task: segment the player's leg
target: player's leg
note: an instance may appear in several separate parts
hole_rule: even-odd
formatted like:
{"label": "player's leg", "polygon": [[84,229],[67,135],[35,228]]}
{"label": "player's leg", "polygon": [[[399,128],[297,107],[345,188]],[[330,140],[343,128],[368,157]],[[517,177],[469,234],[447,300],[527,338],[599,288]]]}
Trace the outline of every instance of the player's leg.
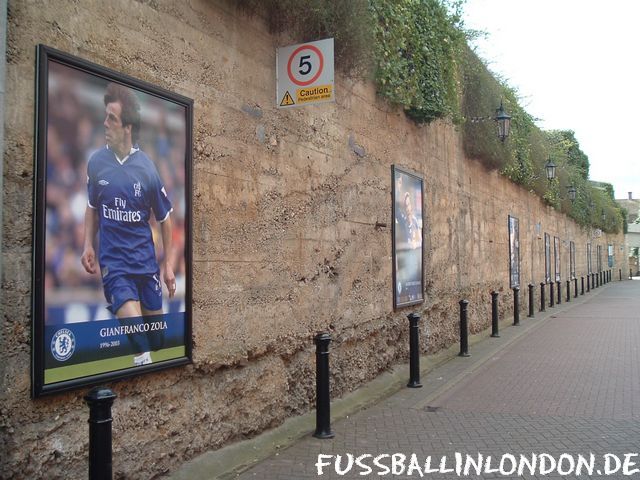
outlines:
{"label": "player's leg", "polygon": [[[143,323],[142,310],[138,289],[134,278],[129,275],[121,275],[107,278],[103,280],[105,296],[110,304],[108,308],[111,310],[122,324],[132,326]],[[129,333],[127,336],[136,356],[133,358],[134,365],[141,365],[151,363],[149,352],[150,348],[148,339],[143,330],[138,333]]]}
{"label": "player's leg", "polygon": [[[148,275],[140,275],[136,276],[136,282],[140,301],[141,311],[146,323],[155,323],[162,319],[163,312],[162,307],[162,287],[160,281],[160,273],[159,271],[154,274]],[[164,330],[152,327],[147,334],[151,352],[159,350],[164,347]]]}

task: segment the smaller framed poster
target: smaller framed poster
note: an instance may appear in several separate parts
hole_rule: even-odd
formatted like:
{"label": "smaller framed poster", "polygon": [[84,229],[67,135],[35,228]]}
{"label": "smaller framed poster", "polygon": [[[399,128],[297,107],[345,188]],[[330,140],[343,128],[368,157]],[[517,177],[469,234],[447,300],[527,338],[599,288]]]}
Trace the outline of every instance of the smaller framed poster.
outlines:
{"label": "smaller framed poster", "polygon": [[551,241],[550,240],[550,236],[547,232],[544,235],[545,270],[545,282],[550,284],[551,280],[551,258],[550,249],[551,251],[550,245]]}
{"label": "smaller framed poster", "polygon": [[554,256],[555,276],[555,280],[556,282],[561,280],[560,261],[560,241],[558,237],[554,237]]}
{"label": "smaller framed poster", "polygon": [[424,302],[423,285],[423,179],[417,175],[401,169],[392,165],[392,195],[393,199],[392,210],[393,223],[392,232],[393,292],[394,309]]}
{"label": "smaller framed poster", "polygon": [[508,219],[509,249],[510,267],[510,287],[512,288],[520,286],[520,266],[519,243],[519,223],[518,219],[510,215],[509,214]]}
{"label": "smaller framed poster", "polygon": [[576,269],[575,248],[575,243],[572,241],[570,241],[570,272],[571,278],[572,280],[576,278]]}

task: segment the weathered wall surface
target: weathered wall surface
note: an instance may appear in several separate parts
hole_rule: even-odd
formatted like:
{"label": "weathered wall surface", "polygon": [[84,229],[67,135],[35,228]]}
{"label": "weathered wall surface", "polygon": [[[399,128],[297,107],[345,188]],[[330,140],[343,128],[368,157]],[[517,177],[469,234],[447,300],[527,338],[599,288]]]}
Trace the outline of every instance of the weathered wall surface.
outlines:
{"label": "weathered wall surface", "polygon": [[[541,282],[544,273],[543,232],[577,243],[577,275],[585,271],[585,245],[592,235],[542,204],[538,198],[463,156],[457,131],[443,122],[419,128],[374,95],[373,87],[337,75],[337,103],[284,111],[275,109],[275,47],[295,42],[269,34],[260,20],[245,17],[224,1],[86,1],[81,4],[65,1],[9,1],[4,168],[2,353],[0,399],[0,470],[5,478],[80,478],[86,475],[87,410],[82,401],[83,390],[30,401],[29,390],[35,55],[36,43],[43,43],[163,87],[194,99],[194,365],[112,384],[119,397],[114,406],[114,467],[117,478],[148,478],[167,471],[199,453],[259,432],[311,407],[314,395],[314,333],[323,330],[332,332],[332,395],[339,396],[408,356],[406,311],[393,312],[391,282],[391,164],[398,164],[425,177],[425,304],[418,308],[430,333],[422,338],[424,351],[435,351],[456,341],[458,300],[469,298],[473,332],[489,326],[489,290],[503,289],[502,314],[509,311],[507,215],[519,217],[523,282]],[[593,243],[622,245],[622,236],[594,238]],[[562,247],[563,281],[568,270],[568,245]]]}

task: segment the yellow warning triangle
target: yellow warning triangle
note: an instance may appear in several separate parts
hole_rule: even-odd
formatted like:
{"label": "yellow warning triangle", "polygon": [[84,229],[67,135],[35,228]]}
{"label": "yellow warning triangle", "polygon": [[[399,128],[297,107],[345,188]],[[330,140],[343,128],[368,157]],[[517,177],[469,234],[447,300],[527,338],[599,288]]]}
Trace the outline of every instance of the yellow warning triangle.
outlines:
{"label": "yellow warning triangle", "polygon": [[280,106],[288,106],[295,105],[295,103],[292,97],[288,91],[287,91],[284,96],[280,104]]}

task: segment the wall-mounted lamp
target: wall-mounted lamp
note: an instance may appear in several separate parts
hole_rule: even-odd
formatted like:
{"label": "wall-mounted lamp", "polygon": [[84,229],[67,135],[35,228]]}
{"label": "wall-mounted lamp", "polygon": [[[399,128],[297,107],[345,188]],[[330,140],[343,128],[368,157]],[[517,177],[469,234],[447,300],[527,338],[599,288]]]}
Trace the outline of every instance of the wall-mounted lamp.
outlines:
{"label": "wall-mounted lamp", "polygon": [[576,198],[577,189],[572,185],[570,185],[567,187],[568,191],[568,198],[573,202]]}
{"label": "wall-mounted lamp", "polygon": [[545,165],[546,174],[549,181],[551,181],[555,178],[556,174],[556,164],[553,163],[550,156],[549,157],[549,158]]}
{"label": "wall-mounted lamp", "polygon": [[492,120],[496,122],[498,137],[503,143],[509,135],[510,131],[511,120],[511,116],[506,113],[504,109],[502,99],[499,107],[496,111],[496,115],[493,117],[472,117],[471,120],[472,123],[477,123]]}
{"label": "wall-mounted lamp", "polygon": [[603,209],[601,216],[603,222],[606,221],[606,213]]}
{"label": "wall-mounted lamp", "polygon": [[498,132],[498,137],[503,143],[508,136],[510,131],[511,116],[504,111],[502,99],[499,107],[496,111],[495,121],[496,121]]}

